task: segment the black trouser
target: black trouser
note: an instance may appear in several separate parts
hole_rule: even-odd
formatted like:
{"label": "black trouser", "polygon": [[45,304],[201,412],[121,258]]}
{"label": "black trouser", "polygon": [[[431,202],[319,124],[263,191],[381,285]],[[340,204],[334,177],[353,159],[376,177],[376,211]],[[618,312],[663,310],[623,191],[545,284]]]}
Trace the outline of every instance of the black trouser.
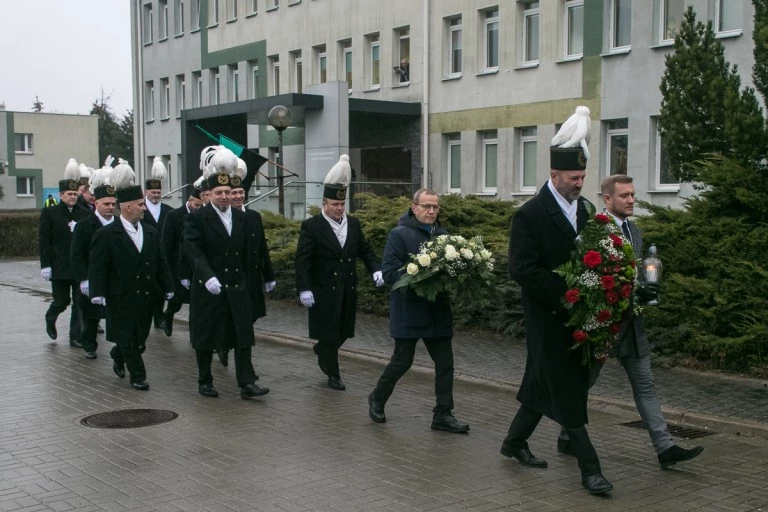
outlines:
{"label": "black trouser", "polygon": [[[601,469],[598,457],[584,425],[573,428],[566,428],[570,441],[570,445],[578,461],[582,476],[586,476],[600,473]],[[528,407],[521,405],[509,428],[508,433],[504,441],[505,447],[511,450],[529,447],[527,441],[534,431],[543,415]]]}
{"label": "black trouser", "polygon": [[70,319],[69,334],[69,339],[73,341],[80,341],[82,334],[82,319],[79,305],[78,296],[81,295],[78,282],[71,280],[57,280],[51,280],[53,301],[50,305],[45,315],[46,320],[50,319],[55,323],[60,313],[64,312],[69,305],[72,304]]}
{"label": "black trouser", "polygon": [[[451,337],[439,337],[437,338],[423,338],[424,343],[435,365],[435,387],[436,405],[433,410],[435,417],[450,413],[454,407],[452,390],[453,384],[454,370]],[[397,382],[407,371],[412,365],[415,353],[415,348],[419,338],[395,338],[395,349],[390,361],[385,368],[376,385],[373,394],[377,401],[385,403],[391,395]]]}
{"label": "black trouser", "polygon": [[318,356],[319,364],[325,368],[330,376],[340,377],[340,374],[338,360],[338,353],[339,349],[347,339],[342,340],[319,340],[312,349]]}
{"label": "black trouser", "polygon": [[[237,347],[233,348],[234,354],[236,378],[238,386],[241,387],[255,383],[256,377],[252,361],[252,347]],[[213,356],[213,350],[196,350],[196,354],[199,376],[198,381],[199,385],[213,384],[213,377],[211,371],[211,364]]]}
{"label": "black trouser", "polygon": [[154,325],[156,326],[164,320],[164,309],[165,297],[158,297],[153,300],[153,305],[152,312]]}
{"label": "black trouser", "polygon": [[83,346],[85,352],[96,352],[98,347],[97,340],[97,329],[102,315],[95,315],[96,307],[103,310],[103,306],[94,306],[90,301],[88,296],[78,292],[77,299],[80,305],[80,310],[82,318],[82,334],[80,340]]}
{"label": "black trouser", "polygon": [[146,381],[146,370],[142,356],[146,348],[144,344],[140,345],[136,342],[125,341],[127,342],[119,342],[110,350],[110,355],[115,362],[120,366],[125,364],[130,374],[130,383]]}
{"label": "black trouser", "polygon": [[183,305],[183,299],[179,296],[182,294],[175,294],[173,298],[167,302],[167,306],[164,313],[167,321],[173,321],[173,316],[181,310]]}

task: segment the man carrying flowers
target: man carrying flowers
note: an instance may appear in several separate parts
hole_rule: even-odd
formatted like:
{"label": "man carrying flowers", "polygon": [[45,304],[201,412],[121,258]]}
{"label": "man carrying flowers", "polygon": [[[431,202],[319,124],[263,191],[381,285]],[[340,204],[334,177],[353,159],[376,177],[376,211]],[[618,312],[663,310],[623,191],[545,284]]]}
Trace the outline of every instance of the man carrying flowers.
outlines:
{"label": "man carrying flowers", "polygon": [[[376,423],[385,423],[384,406],[391,395],[397,382],[412,365],[417,341],[422,338],[435,365],[435,383],[436,405],[433,410],[432,429],[456,433],[469,432],[469,425],[458,421],[453,415],[453,386],[454,372],[452,346],[453,320],[448,294],[440,293],[432,300],[419,296],[408,286],[390,291],[390,334],[395,340],[394,352],[369,398],[369,416]],[[414,194],[410,209],[399,219],[398,224],[389,234],[384,251],[382,266],[384,281],[392,287],[406,271],[408,264],[415,265],[412,261],[412,255],[418,254],[422,245],[448,233],[440,225],[437,219],[440,207],[438,193],[428,189],[421,189]],[[422,254],[424,266],[429,265],[429,254]]]}

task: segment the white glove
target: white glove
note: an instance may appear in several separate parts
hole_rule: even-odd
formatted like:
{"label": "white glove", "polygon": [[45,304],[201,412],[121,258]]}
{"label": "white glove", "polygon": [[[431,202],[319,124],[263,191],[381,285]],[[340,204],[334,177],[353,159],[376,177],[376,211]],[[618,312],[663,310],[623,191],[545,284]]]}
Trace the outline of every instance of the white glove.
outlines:
{"label": "white glove", "polygon": [[300,300],[302,304],[303,305],[308,308],[313,306],[314,302],[314,299],[312,291],[304,291],[300,292]]}
{"label": "white glove", "polygon": [[41,269],[41,277],[46,281],[50,281],[52,277],[52,269],[51,267],[48,267]]}
{"label": "white glove", "polygon": [[382,287],[385,283],[383,279],[383,275],[381,271],[377,271],[373,273],[373,279],[377,287]]}
{"label": "white glove", "polygon": [[106,301],[104,297],[95,297],[91,299],[91,303],[97,305],[106,306]]}
{"label": "white glove", "polygon": [[186,279],[182,279],[180,282],[183,287],[188,290],[190,289],[190,280]]}
{"label": "white glove", "polygon": [[71,232],[73,232],[75,228],[76,222],[77,221],[70,221],[68,224],[68,226]]}
{"label": "white glove", "polygon": [[89,294],[89,280],[85,280],[80,282],[80,290],[83,295],[88,296]]}
{"label": "white glove", "polygon": [[221,292],[221,285],[219,281],[216,277],[211,277],[205,284],[206,289],[212,294],[217,295]]}
{"label": "white glove", "polygon": [[276,285],[276,281],[271,281],[264,284],[264,289],[266,293],[268,293],[275,289]]}
{"label": "white glove", "polygon": [[174,294],[173,292],[169,292],[165,294],[166,300],[171,300],[173,298]]}

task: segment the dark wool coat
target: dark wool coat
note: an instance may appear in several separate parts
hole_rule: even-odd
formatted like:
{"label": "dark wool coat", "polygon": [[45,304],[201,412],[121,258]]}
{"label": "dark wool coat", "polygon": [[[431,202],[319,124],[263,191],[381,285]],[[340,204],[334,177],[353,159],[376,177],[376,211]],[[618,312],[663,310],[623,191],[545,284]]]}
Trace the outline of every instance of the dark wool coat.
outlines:
{"label": "dark wool coat", "polygon": [[[91,243],[96,231],[102,227],[101,220],[93,213],[91,213],[76,224],[70,249],[70,256],[71,264],[77,283],[88,280],[88,273]],[[81,308],[84,318],[102,318],[103,307],[91,304],[90,301],[84,301],[85,303]]]}
{"label": "dark wool coat", "polygon": [[146,211],[143,218],[141,222],[145,225],[149,225],[155,229],[160,233],[162,232],[162,229],[165,222],[169,213],[174,209],[168,205],[164,203],[160,203],[160,215],[157,222],[154,218],[150,212]]}
{"label": "dark wool coat", "polygon": [[[249,255],[247,217],[243,211],[232,208],[232,228],[230,236],[212,203],[186,215],[184,230],[184,249],[192,271],[190,295],[190,340],[195,350],[219,350],[254,345],[253,312],[248,284],[248,273],[255,270],[253,260]],[[214,276],[221,283],[221,293],[214,295],[207,290],[205,283]],[[234,337],[227,335],[234,331]]]}
{"label": "dark wool coat", "polygon": [[[446,295],[438,295],[436,301],[431,302],[417,295],[410,289],[402,288],[390,292],[390,336],[397,338],[420,338],[453,337],[453,319],[449,299]],[[410,254],[417,254],[422,243],[448,232],[436,222],[431,234],[423,228],[410,209],[398,219],[397,226],[389,233],[383,255],[382,268],[385,282],[390,286],[394,284],[404,272],[403,267],[411,261]]]}
{"label": "dark wool coat", "polygon": [[247,273],[248,281],[248,288],[251,295],[251,301],[253,313],[253,321],[266,316],[264,284],[276,280],[272,265],[261,216],[257,211],[246,209],[248,238],[249,269]]}
{"label": "dark wool coat", "polygon": [[41,213],[39,228],[39,251],[41,268],[52,267],[52,280],[75,280],[76,278],[70,262],[70,248],[73,234],[68,225],[71,220],[77,222],[88,215],[87,211],[75,206],[70,213],[67,205],[61,202],[57,205],[44,208]]}
{"label": "dark wool coat", "polygon": [[106,313],[111,329],[111,336],[117,344],[135,347],[144,345],[150,330],[154,302],[173,290],[170,273],[168,266],[160,246],[159,233],[154,228],[144,225],[142,250],[139,252],[122,224],[120,218],[115,218],[114,222],[97,230],[93,237],[89,258],[88,275],[91,297],[106,297]]}
{"label": "dark wool coat", "polygon": [[[617,351],[618,357],[635,357],[639,358],[650,354],[650,346],[645,329],[643,316],[639,315],[629,314],[623,323],[617,342]],[[642,233],[634,222],[628,222],[629,228],[632,239],[632,245],[636,258],[641,258],[643,253],[643,246]]]}
{"label": "dark wool coat", "polygon": [[[565,281],[552,270],[570,259],[577,235],[546,184],[535,197],[525,203],[514,216],[510,233],[509,260],[510,277],[520,284],[526,325],[527,358],[525,371],[517,398],[521,403],[567,427],[579,427],[587,422],[588,367],[581,364],[581,350],[572,350],[572,328],[564,326],[568,316],[562,302],[566,287]],[[588,220],[587,200],[580,197],[577,212],[577,225],[579,232]]]}
{"label": "dark wool coat", "polygon": [[173,278],[175,298],[179,300],[183,303],[189,303],[190,292],[180,284],[181,279],[190,279],[190,273],[188,269],[188,265],[183,247],[183,237],[184,221],[189,212],[185,203],[180,207],[172,210],[166,215],[161,233],[161,244]]}
{"label": "dark wool coat", "polygon": [[347,215],[348,229],[344,247],[342,247],[328,222],[321,213],[302,222],[295,259],[296,281],[297,292],[312,290],[315,303],[308,309],[309,321],[309,337],[313,339],[339,342],[355,336],[355,329],[358,279],[356,269],[357,257],[362,260],[369,274],[373,274],[381,268],[372,248],[364,236],[358,219]]}

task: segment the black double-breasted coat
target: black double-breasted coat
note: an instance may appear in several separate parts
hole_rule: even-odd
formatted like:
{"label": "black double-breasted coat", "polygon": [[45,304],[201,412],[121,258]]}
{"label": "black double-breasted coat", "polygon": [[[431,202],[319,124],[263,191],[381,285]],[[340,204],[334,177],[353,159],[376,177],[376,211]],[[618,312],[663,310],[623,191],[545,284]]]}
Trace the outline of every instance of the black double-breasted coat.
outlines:
{"label": "black double-breasted coat", "polygon": [[250,293],[253,312],[253,321],[266,316],[264,284],[268,282],[275,281],[275,277],[260,213],[246,208],[245,212],[247,221],[249,265],[248,280],[248,288]]}
{"label": "black double-breasted coat", "polygon": [[89,256],[88,277],[91,297],[105,297],[107,318],[110,323],[112,337],[118,345],[143,346],[150,331],[154,302],[173,290],[169,269],[160,245],[159,233],[153,227],[143,226],[143,242],[141,252],[137,249],[118,217],[110,224],[102,227],[94,233]]}
{"label": "black double-breasted coat", "polygon": [[183,303],[189,303],[190,292],[181,285],[181,279],[189,279],[190,275],[189,267],[183,247],[183,237],[184,221],[189,212],[185,203],[181,207],[171,210],[165,217],[161,233],[161,243],[173,278],[175,299]]}
{"label": "black double-breasted coat", "polygon": [[321,213],[302,222],[295,260],[296,281],[297,291],[312,291],[315,303],[309,310],[309,337],[317,340],[340,341],[354,337],[357,299],[357,274],[356,270],[357,258],[361,259],[370,274],[380,270],[380,264],[372,248],[364,236],[358,219],[347,215],[347,237],[343,248],[328,222]]}
{"label": "black double-breasted coat", "polygon": [[[102,227],[102,223],[95,213],[91,213],[76,224],[70,249],[70,253],[71,265],[77,282],[88,280],[88,271],[91,245],[95,232]],[[101,306],[93,305],[89,300],[81,302],[81,310],[84,318],[101,318],[103,309]]]}
{"label": "black double-breasted coat", "polygon": [[174,209],[168,205],[164,203],[160,203],[160,214],[157,221],[154,218],[148,209],[144,214],[144,215],[141,221],[144,225],[148,225],[152,227],[158,231],[158,232],[162,232],[163,226],[166,221],[168,214]]}
{"label": "black double-breasted coat", "polygon": [[[191,268],[190,307],[190,340],[195,350],[220,350],[254,345],[252,300],[248,285],[248,272],[255,272],[254,262],[249,253],[247,217],[243,211],[232,208],[232,229],[229,235],[213,204],[209,204],[186,216],[184,230],[184,249]],[[207,290],[205,283],[215,276],[221,284],[221,293],[214,295]]]}
{"label": "black double-breasted coat", "polygon": [[[565,216],[546,183],[536,196],[524,204],[514,216],[510,233],[509,260],[510,277],[521,285],[526,328],[527,359],[525,371],[517,397],[521,403],[567,427],[579,427],[587,422],[587,396],[589,369],[581,363],[581,350],[572,350],[572,328],[564,326],[568,316],[562,301],[566,288],[566,282],[552,271],[570,259],[577,233]],[[580,232],[588,220],[587,200],[580,197],[577,210],[577,227]]]}
{"label": "black double-breasted coat", "polygon": [[73,234],[69,226],[70,221],[78,222],[89,213],[75,205],[70,212],[68,205],[60,201],[57,205],[44,208],[41,213],[39,228],[39,251],[41,268],[52,268],[52,280],[67,280],[74,281],[76,277],[71,265],[70,250]]}

